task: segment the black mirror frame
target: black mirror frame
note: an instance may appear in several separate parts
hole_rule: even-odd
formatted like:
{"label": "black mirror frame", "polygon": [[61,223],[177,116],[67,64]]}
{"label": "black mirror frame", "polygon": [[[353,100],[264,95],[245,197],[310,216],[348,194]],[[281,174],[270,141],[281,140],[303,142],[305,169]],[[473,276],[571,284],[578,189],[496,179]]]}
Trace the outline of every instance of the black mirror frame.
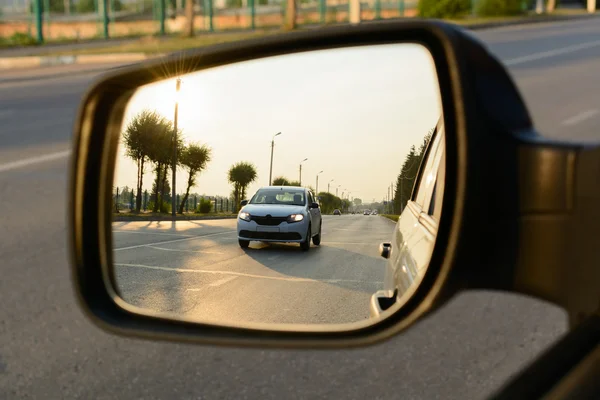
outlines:
{"label": "black mirror frame", "polygon": [[[110,73],[96,83],[85,96],[75,124],[75,149],[72,161],[70,219],[70,248],[74,286],[81,307],[94,323],[112,333],[143,338],[231,346],[329,348],[370,345],[395,335],[440,306],[459,291],[467,289],[494,289],[524,293],[555,302],[580,319],[590,314],[590,285],[578,296],[579,302],[564,297],[566,290],[552,286],[551,280],[563,273],[561,266],[552,264],[546,272],[550,277],[539,276],[540,263],[526,264],[534,250],[524,252],[520,246],[530,238],[523,231],[523,215],[534,214],[544,205],[538,194],[546,188],[535,183],[534,175],[554,160],[566,169],[581,150],[581,146],[545,142],[536,135],[522,99],[504,68],[477,39],[454,25],[438,22],[414,21],[387,21],[331,27],[221,45],[198,50],[180,52],[158,60],[152,60]],[[198,66],[195,70],[276,55],[340,47],[398,43],[403,42],[420,43],[427,47],[435,60],[441,93],[446,133],[446,177],[443,195],[444,206],[430,266],[412,296],[393,315],[376,323],[342,331],[321,327],[257,325],[252,327],[220,326],[199,323],[138,309],[125,303],[118,295],[113,272],[110,197],[121,120],[128,101],[138,87],[165,78],[164,72],[186,65]],[[588,148],[588,166],[593,169],[597,150]],[[488,202],[479,201],[490,193],[496,196]],[[532,240],[534,245],[544,242],[542,237]],[[600,196],[594,191],[591,196],[596,201]],[[526,166],[529,176],[521,177]],[[493,191],[498,184],[503,191]]]}
{"label": "black mirror frame", "polygon": [[248,200],[242,200],[240,204],[242,206],[244,206],[248,204]]}

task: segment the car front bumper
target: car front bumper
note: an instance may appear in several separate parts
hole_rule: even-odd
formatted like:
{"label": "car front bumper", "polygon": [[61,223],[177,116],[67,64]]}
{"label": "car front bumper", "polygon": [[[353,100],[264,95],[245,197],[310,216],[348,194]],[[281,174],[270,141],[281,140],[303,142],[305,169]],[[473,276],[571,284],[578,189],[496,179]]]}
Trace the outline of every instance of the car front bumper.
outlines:
{"label": "car front bumper", "polygon": [[260,225],[253,221],[246,221],[238,218],[237,223],[237,229],[238,239],[252,241],[277,242],[300,243],[305,241],[308,229],[308,224],[310,222],[306,219],[302,221],[293,223],[283,222],[276,226]]}

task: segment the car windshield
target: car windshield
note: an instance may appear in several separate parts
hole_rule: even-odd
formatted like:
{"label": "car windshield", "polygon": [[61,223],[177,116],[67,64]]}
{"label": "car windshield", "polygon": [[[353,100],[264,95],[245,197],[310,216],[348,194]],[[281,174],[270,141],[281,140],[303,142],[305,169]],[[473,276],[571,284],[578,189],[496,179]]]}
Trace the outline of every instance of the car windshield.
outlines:
{"label": "car windshield", "polygon": [[300,189],[261,189],[253,196],[249,203],[252,204],[270,204],[293,205],[299,205],[301,206],[306,204],[304,191]]}

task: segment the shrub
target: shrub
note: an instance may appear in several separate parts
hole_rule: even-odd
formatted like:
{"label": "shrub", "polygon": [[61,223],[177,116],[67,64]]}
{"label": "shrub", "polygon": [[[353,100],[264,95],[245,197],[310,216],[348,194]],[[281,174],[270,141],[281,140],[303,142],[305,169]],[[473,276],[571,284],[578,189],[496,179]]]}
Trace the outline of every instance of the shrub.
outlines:
{"label": "shrub", "polygon": [[476,11],[478,16],[492,17],[497,16],[506,16],[517,15],[522,13],[522,0],[479,0],[477,4]]}
{"label": "shrub", "polygon": [[10,42],[14,45],[21,46],[26,46],[33,45],[37,44],[37,40],[30,35],[28,34],[19,32],[15,32],[10,38]]}
{"label": "shrub", "polygon": [[470,13],[471,9],[471,0],[419,0],[418,9],[419,16],[425,18],[452,18],[461,17]]}
{"label": "shrub", "polygon": [[213,205],[211,200],[206,199],[202,198],[199,203],[197,210],[197,212],[202,213],[210,213],[211,210]]}
{"label": "shrub", "polygon": [[[171,207],[170,203],[166,202],[167,201],[162,201],[162,203],[159,208],[159,212],[162,213],[168,213],[171,211]],[[154,201],[149,201],[146,209],[152,211],[154,207]]]}

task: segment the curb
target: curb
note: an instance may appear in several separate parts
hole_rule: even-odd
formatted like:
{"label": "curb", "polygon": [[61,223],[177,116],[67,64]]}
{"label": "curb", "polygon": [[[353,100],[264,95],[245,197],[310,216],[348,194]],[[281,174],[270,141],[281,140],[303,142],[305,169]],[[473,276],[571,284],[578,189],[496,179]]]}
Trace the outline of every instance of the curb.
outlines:
{"label": "curb", "polygon": [[[144,53],[114,53],[110,54],[88,55],[40,56],[14,57],[6,57],[0,58],[0,70],[4,70],[28,68],[38,68],[51,66],[79,64],[77,65],[129,62],[133,63],[162,56],[162,54],[158,54],[148,55]],[[574,15],[563,15],[531,17],[525,17],[509,21],[503,21],[484,23],[472,23],[456,24],[459,26],[469,30],[482,30],[503,27],[522,25],[568,21],[574,21],[600,18],[600,13],[592,13],[594,14]],[[26,78],[17,80],[31,80]]]}
{"label": "curb", "polygon": [[[134,216],[118,215],[114,215],[112,221],[113,222],[134,222],[145,221],[149,222],[158,221],[172,221],[171,216],[159,217],[161,216],[152,217]],[[181,220],[185,221],[206,220],[211,220],[234,219],[238,216],[204,216],[206,217],[198,216],[177,216],[176,221],[180,221]]]}

